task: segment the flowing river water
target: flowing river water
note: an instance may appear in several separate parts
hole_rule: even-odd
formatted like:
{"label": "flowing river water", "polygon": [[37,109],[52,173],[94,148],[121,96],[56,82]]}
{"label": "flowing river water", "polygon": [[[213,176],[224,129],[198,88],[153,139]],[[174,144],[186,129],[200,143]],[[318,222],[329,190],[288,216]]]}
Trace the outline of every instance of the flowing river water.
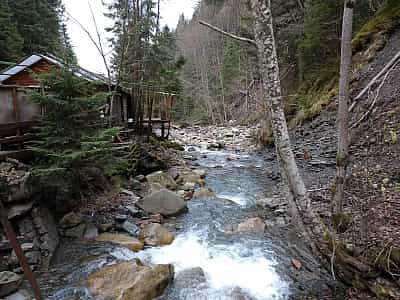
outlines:
{"label": "flowing river water", "polygon": [[[260,214],[255,204],[255,200],[271,195],[275,184],[266,175],[270,167],[263,156],[259,154],[247,154],[224,151],[210,151],[197,148],[190,154],[198,158],[196,162],[199,168],[207,170],[206,183],[216,193],[216,197],[205,199],[195,199],[188,202],[188,212],[170,221],[165,225],[176,234],[176,239],[171,245],[159,248],[149,248],[137,253],[120,247],[89,242],[65,242],[56,256],[54,265],[51,270],[41,277],[41,283],[48,298],[56,300],[75,299],[95,299],[85,287],[85,281],[90,273],[102,267],[124,260],[139,258],[145,263],[163,264],[170,263],[175,266],[175,279],[159,300],[208,300],[249,299],[260,300],[299,299],[295,296],[304,291],[317,294],[325,288],[326,276],[318,264],[303,246],[300,238],[289,238],[287,234],[279,235],[273,234],[267,229],[265,233],[249,234],[235,232],[230,229],[242,221]],[[303,262],[303,271],[295,270],[291,260],[295,254]],[[232,155],[236,156],[234,160],[228,160]]]}

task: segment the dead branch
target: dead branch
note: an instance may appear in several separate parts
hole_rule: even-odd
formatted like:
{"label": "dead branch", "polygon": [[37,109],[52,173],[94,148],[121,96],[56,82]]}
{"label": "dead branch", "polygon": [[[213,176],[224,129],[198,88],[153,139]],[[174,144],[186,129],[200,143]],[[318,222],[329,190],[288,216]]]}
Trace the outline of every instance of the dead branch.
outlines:
{"label": "dead branch", "polygon": [[349,111],[350,112],[353,110],[356,105],[358,100],[368,91],[375,82],[381,78],[383,74],[389,70],[400,58],[400,50],[392,59],[369,83],[354,99]]}
{"label": "dead branch", "polygon": [[257,46],[256,41],[254,40],[243,37],[238,36],[231,33],[229,33],[223,30],[208,23],[204,21],[200,20],[199,23],[200,24],[205,26],[213,30],[231,38],[236,40],[248,43],[252,45]]}
{"label": "dead branch", "polygon": [[391,72],[395,69],[399,62],[396,62],[389,70],[385,75],[377,90],[374,98],[373,101],[368,109],[362,116],[362,117],[351,126],[350,129],[354,129],[356,127],[367,118],[374,108],[378,100],[380,92],[385,83],[387,78]]}

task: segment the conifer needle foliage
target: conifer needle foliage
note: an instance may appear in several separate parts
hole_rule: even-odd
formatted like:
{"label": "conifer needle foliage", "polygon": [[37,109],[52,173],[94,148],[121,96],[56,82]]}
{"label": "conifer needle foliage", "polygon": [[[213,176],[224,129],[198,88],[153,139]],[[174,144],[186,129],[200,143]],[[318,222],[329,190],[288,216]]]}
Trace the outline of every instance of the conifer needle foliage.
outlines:
{"label": "conifer needle foliage", "polygon": [[100,92],[101,86],[82,79],[74,75],[73,69],[56,69],[49,73],[41,76],[42,85],[45,92],[39,91],[32,93],[31,98],[43,108],[44,112],[39,128],[38,139],[34,148],[37,155],[40,172],[50,173],[55,172],[76,172],[88,165],[95,165],[100,166],[105,164],[112,158],[110,149],[113,137],[118,133],[119,128],[105,128],[106,120],[101,118],[101,109],[106,103],[108,94]]}

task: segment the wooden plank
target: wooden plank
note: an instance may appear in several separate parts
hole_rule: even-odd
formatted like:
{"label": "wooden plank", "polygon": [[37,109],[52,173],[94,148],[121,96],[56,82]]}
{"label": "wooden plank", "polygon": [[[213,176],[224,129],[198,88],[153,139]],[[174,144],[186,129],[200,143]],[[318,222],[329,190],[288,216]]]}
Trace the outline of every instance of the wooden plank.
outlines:
{"label": "wooden plank", "polygon": [[2,138],[0,138],[0,144],[10,144],[19,143],[31,140],[34,138],[34,135],[30,134],[25,134],[27,135],[14,136]]}
{"label": "wooden plank", "polygon": [[32,128],[40,123],[37,121],[22,121],[24,122],[20,122],[8,123],[0,124],[0,134],[12,132],[18,131],[16,130],[20,129],[27,129]]}
{"label": "wooden plank", "polygon": [[23,150],[5,151],[0,151],[0,161],[2,161],[8,158],[13,158],[21,161],[25,161],[32,158],[33,156],[33,151],[28,149],[21,149]]}

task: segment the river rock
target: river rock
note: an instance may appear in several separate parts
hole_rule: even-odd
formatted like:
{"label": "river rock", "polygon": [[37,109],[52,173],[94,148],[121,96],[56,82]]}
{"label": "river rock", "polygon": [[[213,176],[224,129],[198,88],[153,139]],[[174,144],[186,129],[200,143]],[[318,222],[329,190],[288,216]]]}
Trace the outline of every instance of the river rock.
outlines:
{"label": "river rock", "polygon": [[158,171],[150,174],[146,176],[148,183],[153,184],[158,184],[164,187],[165,188],[173,190],[176,190],[177,186],[176,182],[174,180],[169,174],[162,171]]}
{"label": "river rock", "polygon": [[20,204],[14,205],[8,210],[8,219],[11,219],[17,217],[23,216],[29,212],[30,212],[33,206],[34,202],[32,201],[24,204]]}
{"label": "river rock", "polygon": [[203,169],[195,169],[193,172],[196,174],[200,176],[201,179],[202,177],[202,179],[206,177],[207,173],[207,171]]}
{"label": "river rock", "polygon": [[61,228],[65,229],[74,227],[82,223],[83,219],[81,214],[73,213],[75,212],[71,212],[67,214],[60,220],[59,224]]}
{"label": "river rock", "polygon": [[40,263],[41,259],[41,255],[40,251],[28,251],[30,252],[26,252],[25,255],[27,259],[29,264],[34,265],[36,265]]}
{"label": "river rock", "polygon": [[132,222],[131,222],[128,220],[127,220],[121,225],[122,229],[128,233],[133,236],[135,236],[139,233],[140,229],[137,225]]}
{"label": "river rock", "polygon": [[[5,202],[16,202],[26,200],[31,198],[32,194],[32,192],[27,183],[29,178],[30,174],[29,172],[12,170],[11,172],[13,177],[11,180],[7,180],[8,182],[8,188],[9,190],[8,197],[5,197]],[[7,173],[6,174],[7,179],[9,175],[8,173]],[[0,173],[2,173],[1,171],[0,169]]]}
{"label": "river rock", "polygon": [[215,195],[215,193],[209,188],[201,188],[197,190],[196,190],[193,196],[193,198],[207,198],[214,197]]}
{"label": "river rock", "polygon": [[146,212],[152,214],[160,213],[165,216],[174,216],[187,210],[187,207],[183,199],[173,192],[166,189],[163,189],[159,191],[151,194],[145,197],[137,202],[137,206],[138,206]]}
{"label": "river rock", "polygon": [[152,246],[159,246],[168,245],[172,243],[174,239],[175,238],[173,234],[171,233],[161,225],[157,223],[150,223],[152,224],[147,224],[143,226],[142,230],[140,231],[139,238],[144,241],[145,245]]}
{"label": "river rock", "polygon": [[96,239],[96,241],[103,242],[110,242],[116,244],[118,244],[131,250],[137,252],[144,249],[144,244],[136,238],[125,234],[101,233]]}
{"label": "river rock", "polygon": [[255,232],[260,233],[264,232],[266,226],[264,222],[261,218],[255,217],[257,218],[251,218],[247,220],[244,221],[238,225],[238,232]]}
{"label": "river rock", "polygon": [[281,205],[286,204],[283,199],[277,198],[264,198],[256,201],[256,205],[263,208],[268,208],[272,210],[276,209],[277,208]]}
{"label": "river rock", "polygon": [[194,190],[194,189],[196,185],[195,183],[189,182],[187,183],[185,183],[182,187],[183,190],[186,191]]}
{"label": "river rock", "polygon": [[22,277],[12,272],[6,271],[2,272],[0,272],[0,297],[3,297],[8,295],[18,290],[18,289],[22,282]]}
{"label": "river rock", "polygon": [[124,262],[108,266],[90,275],[87,283],[90,290],[98,299],[133,300],[146,300],[153,299],[161,295],[172,280],[174,275],[174,269],[172,265],[156,265],[151,267],[142,265],[135,260]]}
{"label": "river rock", "polygon": [[204,185],[204,181],[199,174],[189,169],[186,169],[181,171],[179,176],[178,181],[181,184],[190,183],[194,183],[200,185]]}
{"label": "river rock", "polygon": [[87,223],[86,226],[85,232],[83,237],[86,239],[92,240],[96,238],[98,235],[98,231],[97,227],[93,224],[91,223]]}
{"label": "river rock", "polygon": [[4,300],[29,300],[33,299],[33,298],[27,290],[23,289],[21,289],[14,293],[9,295],[10,296],[5,297]]}
{"label": "river rock", "polygon": [[178,180],[177,179],[179,176],[179,172],[177,168],[171,168],[170,169],[169,168],[167,172],[174,180]]}
{"label": "river rock", "polygon": [[134,205],[127,205],[125,208],[129,213],[132,217],[136,217],[140,216],[140,212],[136,206]]}
{"label": "river rock", "polygon": [[75,238],[78,239],[83,238],[86,228],[86,224],[83,223],[71,228],[66,229],[64,232],[64,236],[71,238]]}
{"label": "river rock", "polygon": [[148,188],[146,196],[147,195],[149,195],[157,192],[165,188],[165,187],[158,183],[149,183],[147,184]]}

